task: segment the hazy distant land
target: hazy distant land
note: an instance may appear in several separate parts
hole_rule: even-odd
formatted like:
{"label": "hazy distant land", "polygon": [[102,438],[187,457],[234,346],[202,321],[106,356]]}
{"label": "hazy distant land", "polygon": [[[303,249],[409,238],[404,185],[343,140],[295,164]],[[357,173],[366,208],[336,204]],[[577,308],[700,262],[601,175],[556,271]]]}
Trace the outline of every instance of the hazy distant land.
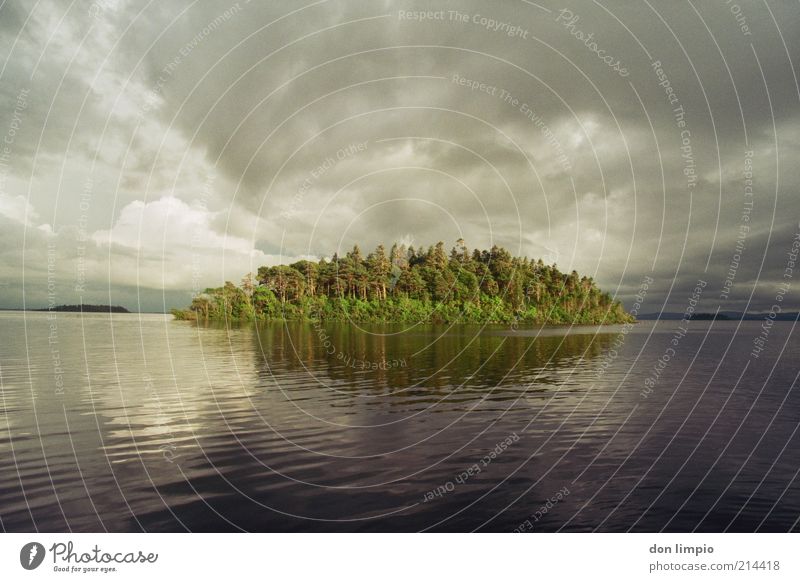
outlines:
{"label": "hazy distant land", "polygon": [[128,309],[122,306],[98,305],[92,305],[84,304],[82,305],[60,305],[46,308],[32,309],[29,311],[43,311],[66,312],[102,313],[131,313]]}

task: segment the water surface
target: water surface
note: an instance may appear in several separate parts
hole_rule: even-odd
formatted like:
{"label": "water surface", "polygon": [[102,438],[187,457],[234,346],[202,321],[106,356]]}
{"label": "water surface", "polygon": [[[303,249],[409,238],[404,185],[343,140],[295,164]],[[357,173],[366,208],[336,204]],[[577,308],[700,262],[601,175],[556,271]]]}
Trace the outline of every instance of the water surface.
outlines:
{"label": "water surface", "polygon": [[761,322],[692,322],[686,335],[672,344],[679,322],[639,323],[628,333],[620,326],[513,330],[497,326],[369,326],[284,323],[198,326],[159,315],[1,312],[0,317],[0,522],[4,531],[512,531],[516,529],[539,531],[797,531],[800,514],[800,437],[800,398],[796,385],[800,344],[793,322],[775,324],[758,359],[750,355]]}

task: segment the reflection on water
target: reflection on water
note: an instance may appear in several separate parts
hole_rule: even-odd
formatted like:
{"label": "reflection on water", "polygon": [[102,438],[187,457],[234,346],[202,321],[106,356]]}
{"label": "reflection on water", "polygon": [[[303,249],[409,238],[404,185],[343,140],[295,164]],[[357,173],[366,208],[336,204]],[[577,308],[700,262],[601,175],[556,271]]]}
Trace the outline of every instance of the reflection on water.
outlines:
{"label": "reflection on water", "polygon": [[[527,521],[531,530],[787,530],[797,528],[800,400],[796,387],[798,340],[792,323],[775,323],[770,348],[755,360],[748,359],[758,322],[695,322],[645,398],[644,383],[673,335],[675,322],[638,324],[629,334],[620,327],[511,330],[495,326],[359,326],[304,323],[198,327],[157,315],[60,314],[0,312],[3,342],[0,346],[0,524],[7,531],[358,530],[515,530]],[[558,502],[543,514],[537,510],[561,491]]]}

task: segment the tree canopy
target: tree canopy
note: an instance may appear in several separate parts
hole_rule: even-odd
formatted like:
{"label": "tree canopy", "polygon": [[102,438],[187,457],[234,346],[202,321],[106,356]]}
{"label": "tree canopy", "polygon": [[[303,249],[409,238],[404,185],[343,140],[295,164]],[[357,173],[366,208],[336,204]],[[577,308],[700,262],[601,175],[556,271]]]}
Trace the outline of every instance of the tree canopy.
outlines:
{"label": "tree canopy", "polygon": [[382,244],[365,256],[357,244],[343,256],[336,255],[316,261],[302,260],[289,265],[261,266],[255,275],[247,275],[238,286],[228,281],[220,288],[209,288],[194,297],[188,309],[172,311],[178,319],[321,319],[366,322],[409,322],[540,323],[618,323],[633,320],[620,304],[598,288],[593,280],[575,272],[563,273],[554,265],[515,256],[496,244],[489,250],[469,250],[460,238],[448,254],[442,241],[425,249],[393,244],[388,253]]}

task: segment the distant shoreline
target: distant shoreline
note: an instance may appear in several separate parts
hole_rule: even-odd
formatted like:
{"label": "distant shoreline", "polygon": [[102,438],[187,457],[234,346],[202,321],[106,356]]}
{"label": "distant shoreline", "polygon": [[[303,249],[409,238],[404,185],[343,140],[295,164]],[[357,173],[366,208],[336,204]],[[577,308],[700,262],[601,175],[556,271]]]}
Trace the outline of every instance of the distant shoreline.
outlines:
{"label": "distant shoreline", "polygon": [[[741,312],[725,311],[718,314],[710,313],[700,313],[690,319],[700,321],[727,321],[731,322],[743,320],[746,321],[755,321],[762,320],[768,316],[768,312]],[[683,318],[683,314],[674,312],[665,312],[661,313],[647,313],[638,315],[638,320],[643,321],[649,321],[653,320],[666,321],[679,320]],[[779,313],[774,319],[777,321],[793,321],[798,318],[798,311]]]}
{"label": "distant shoreline", "polygon": [[127,314],[152,314],[167,315],[167,312],[133,312],[122,306],[94,305],[59,305],[54,307],[34,308],[10,307],[0,307],[0,312],[49,312],[72,313],[104,313]]}
{"label": "distant shoreline", "polygon": [[68,312],[91,313],[103,313],[107,312],[112,313],[131,313],[128,309],[122,306],[83,304],[79,304],[77,305],[60,305],[44,308],[30,309],[27,311],[52,312]]}

